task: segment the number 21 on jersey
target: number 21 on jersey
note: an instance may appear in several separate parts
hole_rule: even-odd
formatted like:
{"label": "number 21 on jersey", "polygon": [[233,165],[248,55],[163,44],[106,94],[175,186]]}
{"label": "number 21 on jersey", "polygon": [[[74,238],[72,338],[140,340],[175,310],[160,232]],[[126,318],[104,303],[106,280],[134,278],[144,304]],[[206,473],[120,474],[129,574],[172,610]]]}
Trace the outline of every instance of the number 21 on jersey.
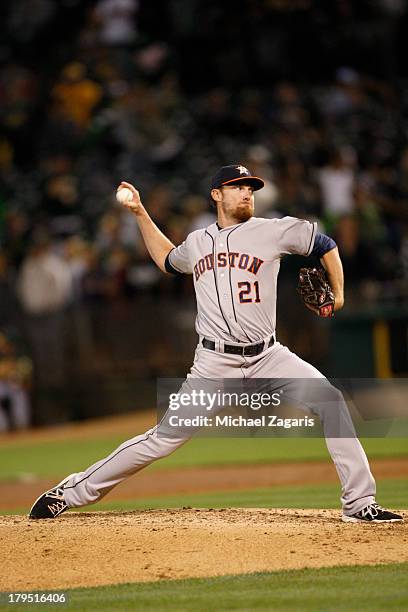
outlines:
{"label": "number 21 on jersey", "polygon": [[240,303],[260,303],[259,284],[258,280],[252,283],[247,281],[238,282],[239,295],[239,299]]}

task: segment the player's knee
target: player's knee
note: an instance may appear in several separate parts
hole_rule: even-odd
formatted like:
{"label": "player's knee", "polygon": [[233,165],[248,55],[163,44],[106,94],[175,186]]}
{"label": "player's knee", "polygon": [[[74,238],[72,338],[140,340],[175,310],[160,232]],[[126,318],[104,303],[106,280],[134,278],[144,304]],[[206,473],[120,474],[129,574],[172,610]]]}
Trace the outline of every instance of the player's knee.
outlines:
{"label": "player's knee", "polygon": [[156,452],[158,456],[163,457],[169,455],[186,442],[188,440],[187,436],[182,438],[177,436],[162,432],[159,429],[152,438],[151,443],[154,447]]}
{"label": "player's knee", "polygon": [[309,400],[311,406],[312,412],[318,416],[322,420],[329,415],[338,415],[344,411],[349,411],[342,392],[327,381],[327,380],[314,389],[313,398]]}

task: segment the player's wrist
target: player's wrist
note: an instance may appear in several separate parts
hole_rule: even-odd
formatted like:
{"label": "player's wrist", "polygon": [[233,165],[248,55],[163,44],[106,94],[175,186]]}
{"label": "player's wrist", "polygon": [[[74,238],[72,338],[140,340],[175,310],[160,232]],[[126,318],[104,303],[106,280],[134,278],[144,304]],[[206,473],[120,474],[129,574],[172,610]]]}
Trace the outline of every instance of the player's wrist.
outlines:
{"label": "player's wrist", "polygon": [[139,220],[146,219],[150,218],[146,210],[141,202],[140,202],[137,207],[131,209],[131,211],[138,219]]}

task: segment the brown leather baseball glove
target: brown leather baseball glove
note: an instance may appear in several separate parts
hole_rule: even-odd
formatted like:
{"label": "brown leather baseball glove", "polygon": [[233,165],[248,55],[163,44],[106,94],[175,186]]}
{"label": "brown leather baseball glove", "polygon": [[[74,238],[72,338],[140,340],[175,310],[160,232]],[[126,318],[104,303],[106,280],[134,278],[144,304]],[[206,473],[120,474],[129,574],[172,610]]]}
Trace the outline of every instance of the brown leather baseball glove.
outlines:
{"label": "brown leather baseball glove", "polygon": [[323,268],[301,268],[299,271],[299,279],[297,289],[306,307],[314,312],[321,317],[332,317],[334,314],[334,309],[335,299],[333,291],[327,279],[326,273]]}

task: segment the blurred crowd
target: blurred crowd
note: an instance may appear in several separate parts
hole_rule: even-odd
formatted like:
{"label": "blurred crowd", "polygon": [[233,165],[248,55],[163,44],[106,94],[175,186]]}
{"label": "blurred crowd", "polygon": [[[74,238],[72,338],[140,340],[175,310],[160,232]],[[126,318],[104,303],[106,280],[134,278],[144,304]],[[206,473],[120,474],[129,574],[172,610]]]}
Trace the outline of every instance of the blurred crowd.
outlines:
{"label": "blurred crowd", "polygon": [[40,384],[58,387],[64,374],[62,341],[65,312],[89,304],[130,303],[145,294],[177,299],[191,295],[191,284],[183,279],[164,277],[153,265],[137,232],[134,218],[115,202],[115,189],[120,180],[132,181],[140,190],[145,206],[161,229],[178,245],[191,230],[210,224],[215,218],[208,199],[209,178],[221,164],[241,163],[266,180],[266,187],[256,197],[256,215],[268,217],[291,215],[318,221],[320,230],[333,236],[339,245],[350,295],[371,299],[405,299],[408,283],[408,100],[405,76],[400,70],[401,29],[407,18],[406,3],[394,0],[371,2],[336,1],[329,4],[305,1],[243,1],[239,12],[236,3],[204,0],[145,0],[15,0],[7,9],[3,26],[7,35],[0,49],[0,134],[0,329],[11,339],[16,329],[24,329],[28,353],[33,357]]}

